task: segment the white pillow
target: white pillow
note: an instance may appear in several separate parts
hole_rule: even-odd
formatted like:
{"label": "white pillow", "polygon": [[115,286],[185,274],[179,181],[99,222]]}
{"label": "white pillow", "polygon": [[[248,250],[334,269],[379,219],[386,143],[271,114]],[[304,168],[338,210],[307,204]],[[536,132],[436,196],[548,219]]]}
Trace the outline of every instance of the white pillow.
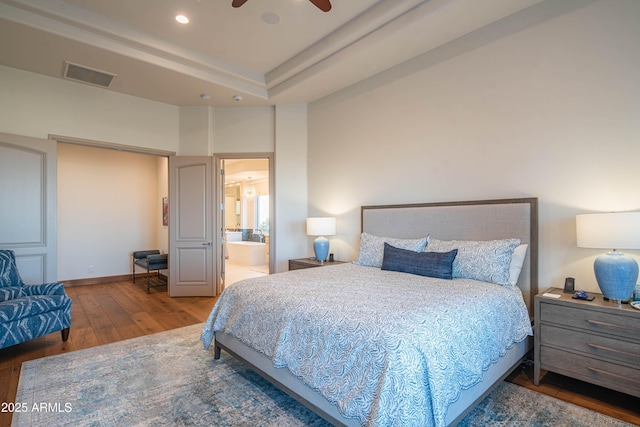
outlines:
{"label": "white pillow", "polygon": [[526,254],[528,246],[528,244],[521,244],[515,248],[513,253],[511,259],[509,270],[509,285],[516,286],[520,275]]}
{"label": "white pillow", "polygon": [[458,249],[458,253],[453,263],[453,278],[467,278],[503,285],[510,285],[510,265],[514,249],[522,242],[518,239],[510,239],[483,241],[443,241],[431,238],[426,251],[441,252],[448,252],[454,249]]}
{"label": "white pillow", "polygon": [[361,235],[358,258],[355,264],[363,266],[382,267],[384,248],[384,242],[400,249],[411,250],[417,252],[422,252],[427,244],[427,238],[411,239],[404,239],[384,237],[380,237],[363,232]]}

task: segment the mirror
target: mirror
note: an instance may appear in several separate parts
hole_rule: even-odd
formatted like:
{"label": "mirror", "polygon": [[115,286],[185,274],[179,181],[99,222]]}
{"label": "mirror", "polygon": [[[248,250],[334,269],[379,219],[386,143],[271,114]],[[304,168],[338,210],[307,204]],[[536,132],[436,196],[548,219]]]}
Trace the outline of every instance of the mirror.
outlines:
{"label": "mirror", "polygon": [[237,184],[230,184],[225,186],[225,227],[227,231],[234,231],[240,227],[241,217],[240,187],[240,184],[236,183]]}

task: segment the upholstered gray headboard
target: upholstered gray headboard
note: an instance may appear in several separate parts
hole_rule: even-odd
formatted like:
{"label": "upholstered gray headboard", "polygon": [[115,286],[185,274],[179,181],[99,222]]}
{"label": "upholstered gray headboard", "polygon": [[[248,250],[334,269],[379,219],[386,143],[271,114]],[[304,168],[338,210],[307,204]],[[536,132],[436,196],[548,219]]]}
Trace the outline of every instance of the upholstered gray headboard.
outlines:
{"label": "upholstered gray headboard", "polygon": [[538,288],[538,231],[537,198],[519,198],[511,199],[395,205],[361,206],[361,221],[362,231],[379,236],[402,238],[423,237],[427,235],[440,240],[487,240],[511,238],[518,238],[529,246],[518,284],[531,315],[533,314],[533,300]]}

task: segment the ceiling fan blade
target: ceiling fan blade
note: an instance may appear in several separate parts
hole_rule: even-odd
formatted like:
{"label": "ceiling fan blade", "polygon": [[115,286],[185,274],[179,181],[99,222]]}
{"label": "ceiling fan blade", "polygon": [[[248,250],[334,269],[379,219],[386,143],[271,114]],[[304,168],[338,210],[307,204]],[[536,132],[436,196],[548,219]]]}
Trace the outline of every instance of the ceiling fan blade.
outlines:
{"label": "ceiling fan blade", "polygon": [[232,3],[232,7],[237,8],[243,5],[248,0],[233,0]]}
{"label": "ceiling fan blade", "polygon": [[328,12],[331,8],[332,7],[330,1],[331,0],[310,0],[314,5],[324,12]]}

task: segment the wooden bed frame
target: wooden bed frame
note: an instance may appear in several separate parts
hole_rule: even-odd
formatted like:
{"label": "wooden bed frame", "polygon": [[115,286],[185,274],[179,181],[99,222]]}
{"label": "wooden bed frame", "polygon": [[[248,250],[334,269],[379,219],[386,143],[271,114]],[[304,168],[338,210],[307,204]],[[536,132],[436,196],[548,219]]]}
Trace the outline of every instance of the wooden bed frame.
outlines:
{"label": "wooden bed frame", "polygon": [[[362,206],[361,211],[361,231],[380,236],[402,238],[423,237],[427,235],[440,240],[486,240],[510,238],[518,238],[529,246],[518,283],[532,318],[533,298],[537,292],[538,219],[536,198],[520,198],[495,200],[375,206]],[[337,408],[318,393],[308,387],[286,369],[274,368],[270,359],[227,334],[215,332],[215,357],[219,359],[221,348],[245,362],[273,384],[334,425],[339,426],[360,426],[358,420],[345,418],[338,412]],[[484,373],[483,381],[471,388],[462,392],[458,400],[449,406],[446,419],[447,425],[455,425],[463,418],[520,364],[532,347],[532,339],[527,339],[515,345],[497,362]]]}

